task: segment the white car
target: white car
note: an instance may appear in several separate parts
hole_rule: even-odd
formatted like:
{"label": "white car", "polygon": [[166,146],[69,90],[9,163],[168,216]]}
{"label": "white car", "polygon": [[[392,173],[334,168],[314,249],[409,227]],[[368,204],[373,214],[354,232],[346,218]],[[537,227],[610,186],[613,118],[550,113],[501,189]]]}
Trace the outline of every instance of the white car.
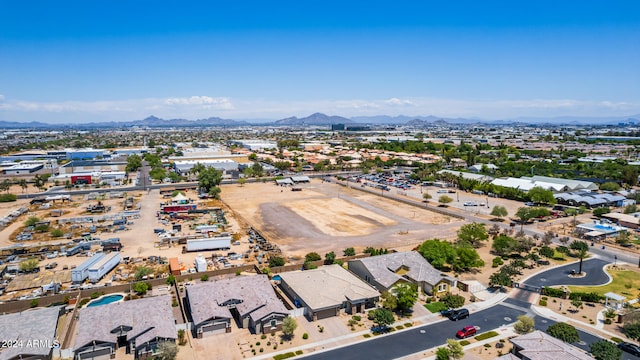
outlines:
{"label": "white car", "polygon": [[466,206],[477,206],[479,205],[475,202],[464,202],[463,205]]}

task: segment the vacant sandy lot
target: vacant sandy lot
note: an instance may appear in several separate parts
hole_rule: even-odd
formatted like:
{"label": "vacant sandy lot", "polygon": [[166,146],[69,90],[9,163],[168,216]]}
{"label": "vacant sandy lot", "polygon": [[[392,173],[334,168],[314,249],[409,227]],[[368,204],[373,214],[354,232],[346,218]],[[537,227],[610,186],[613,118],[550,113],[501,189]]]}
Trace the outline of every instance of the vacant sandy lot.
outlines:
{"label": "vacant sandy lot", "polygon": [[393,248],[407,251],[424,240],[436,237],[443,238],[452,238],[463,221],[424,209],[404,204],[375,195],[343,187],[334,183],[325,183],[320,180],[313,179],[311,183],[300,185],[303,191],[296,191],[270,183],[260,183],[222,186],[222,199],[236,214],[250,225],[261,231],[267,238],[278,244],[287,255],[300,256],[313,250],[321,254],[331,251],[340,254],[345,247],[353,247],[360,251],[368,246]]}

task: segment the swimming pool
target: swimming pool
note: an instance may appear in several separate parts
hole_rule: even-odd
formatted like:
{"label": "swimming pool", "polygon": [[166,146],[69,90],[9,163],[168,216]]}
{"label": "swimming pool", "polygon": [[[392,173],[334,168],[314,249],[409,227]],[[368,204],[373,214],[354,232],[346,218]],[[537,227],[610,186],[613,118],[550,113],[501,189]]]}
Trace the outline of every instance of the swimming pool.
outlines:
{"label": "swimming pool", "polygon": [[593,231],[593,230],[601,232],[606,235],[614,234],[625,229],[624,227],[614,225],[610,224],[590,223],[580,224],[577,226],[588,231]]}
{"label": "swimming pool", "polygon": [[125,297],[122,295],[116,294],[118,295],[110,295],[101,297],[92,301],[88,303],[87,307],[90,307],[103,305],[112,303],[120,301]]}

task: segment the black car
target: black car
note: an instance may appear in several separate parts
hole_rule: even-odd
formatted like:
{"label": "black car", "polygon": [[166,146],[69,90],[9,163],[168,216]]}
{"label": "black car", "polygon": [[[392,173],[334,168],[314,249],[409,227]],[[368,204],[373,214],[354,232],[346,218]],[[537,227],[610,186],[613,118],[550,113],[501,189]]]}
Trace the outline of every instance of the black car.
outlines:
{"label": "black car", "polygon": [[371,331],[375,334],[379,334],[388,333],[390,330],[391,329],[387,326],[375,326],[371,328]]}
{"label": "black car", "polygon": [[635,356],[640,356],[640,347],[634,344],[626,342],[622,342],[617,345],[619,349],[620,349],[625,352],[629,353]]}
{"label": "black car", "polygon": [[470,317],[469,316],[469,312],[468,309],[464,308],[460,308],[462,309],[453,310],[451,311],[446,315],[450,320],[455,321]]}

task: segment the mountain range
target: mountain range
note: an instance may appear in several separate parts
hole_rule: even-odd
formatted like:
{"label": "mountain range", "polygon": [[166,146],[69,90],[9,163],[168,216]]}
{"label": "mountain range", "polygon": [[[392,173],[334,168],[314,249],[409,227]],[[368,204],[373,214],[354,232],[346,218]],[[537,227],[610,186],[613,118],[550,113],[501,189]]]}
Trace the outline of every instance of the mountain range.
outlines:
{"label": "mountain range", "polygon": [[339,116],[331,116],[320,113],[315,113],[301,119],[295,116],[274,121],[256,121],[225,119],[217,117],[211,117],[204,119],[191,120],[187,119],[163,119],[152,115],[142,120],[122,121],[53,124],[34,121],[30,122],[0,121],[0,128],[10,129],[25,128],[51,129],[78,128],[82,129],[97,128],[148,127],[192,127],[215,126],[231,127],[255,125],[270,126],[326,126],[336,124],[352,125],[356,124],[365,125],[377,125],[390,124],[421,127],[443,126],[449,124],[525,125],[529,124],[550,125],[616,125],[621,123],[630,124],[640,124],[640,114],[622,117],[581,117],[569,116],[549,118],[522,117],[513,119],[493,120],[474,118],[448,118],[432,116],[388,116],[384,115],[374,116],[360,116],[348,118]]}

